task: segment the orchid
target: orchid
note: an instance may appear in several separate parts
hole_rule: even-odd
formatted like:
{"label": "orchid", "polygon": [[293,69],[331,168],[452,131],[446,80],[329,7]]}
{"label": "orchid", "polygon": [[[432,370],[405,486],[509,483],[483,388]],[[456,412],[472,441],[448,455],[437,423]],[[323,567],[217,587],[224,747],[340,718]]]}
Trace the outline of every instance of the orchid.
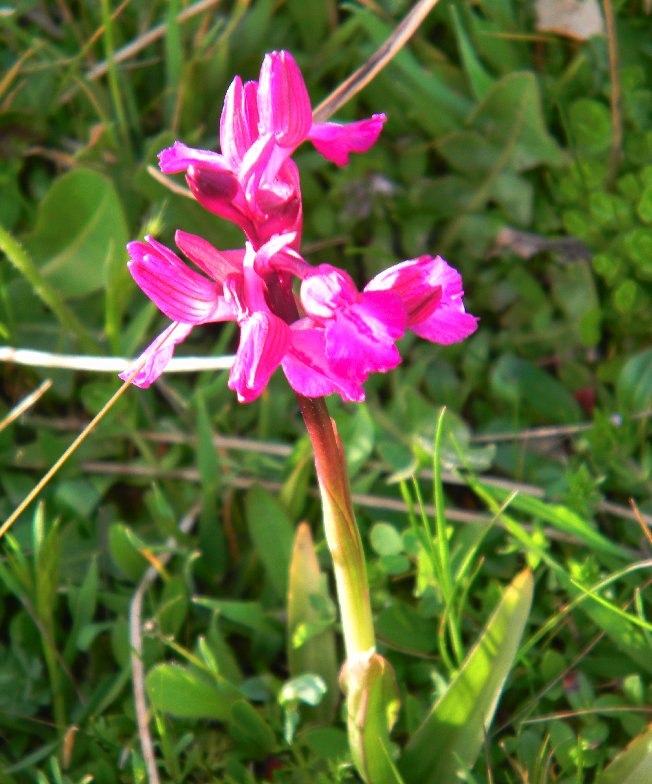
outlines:
{"label": "orchid", "polygon": [[298,168],[291,157],[297,146],[309,140],[323,156],[342,167],[352,152],[365,152],[376,142],[386,118],[381,114],[347,125],[313,122],[309,96],[299,67],[288,52],[266,54],[257,83],[235,78],[227,91],[220,123],[220,152],[194,149],[178,141],[158,155],[163,173],[184,172],[192,193],[204,208],[238,225],[245,235],[242,249],[219,250],[201,237],[177,230],[174,241],[189,263],[152,237],[128,245],[130,273],[143,291],[172,322],[121,378],[146,388],[163,372],[176,347],[198,325],[232,320],[240,327],[239,342],[227,384],[241,402],[251,402],[262,394],[274,372],[280,367],[296,395],[312,443],[323,505],[325,536],[332,556],[347,655],[340,682],[347,698],[347,719],[352,757],[364,781],[373,781],[369,766],[383,772],[378,780],[392,780],[386,755],[368,755],[363,725],[370,720],[379,743],[386,749],[399,698],[391,664],[377,653],[363,549],[353,510],[344,452],[322,397],[338,393],[344,401],[364,401],[364,385],[370,373],[387,372],[402,362],[397,343],[408,329],[433,343],[448,344],[462,340],[476,330],[477,318],[465,312],[461,275],[440,257],[426,255],[398,263],[375,276],[361,291],[348,273],[332,264],[311,265],[300,253],[303,212]]}
{"label": "orchid", "polygon": [[402,362],[396,343],[408,328],[426,340],[444,345],[464,339],[476,329],[476,318],[464,311],[461,276],[440,257],[425,256],[400,263],[375,276],[360,292],[347,272],[327,263],[313,267],[300,254],[302,206],[298,168],[290,156],[301,143],[309,140],[322,155],[339,165],[347,164],[351,152],[365,152],[376,142],[386,118],[381,114],[347,125],[313,122],[311,104],[301,71],[288,51],[266,54],[257,82],[235,78],[227,91],[220,121],[220,152],[191,148],[179,141],[158,155],[164,173],[184,172],[192,193],[205,208],[237,224],[245,234],[244,248],[220,251],[204,239],[178,230],[174,238],[179,248],[196,269],[189,266],[177,254],[151,237],[128,245],[130,273],[142,290],[173,322],[138,358],[140,369],[132,383],[147,387],[162,373],[175,348],[197,325],[225,321],[237,321],[241,336],[228,383],[240,402],[250,402],[262,393],[273,373],[281,366],[292,388],[300,395],[316,398],[338,393],[346,401],[364,401],[364,383],[371,372],[387,372]]}

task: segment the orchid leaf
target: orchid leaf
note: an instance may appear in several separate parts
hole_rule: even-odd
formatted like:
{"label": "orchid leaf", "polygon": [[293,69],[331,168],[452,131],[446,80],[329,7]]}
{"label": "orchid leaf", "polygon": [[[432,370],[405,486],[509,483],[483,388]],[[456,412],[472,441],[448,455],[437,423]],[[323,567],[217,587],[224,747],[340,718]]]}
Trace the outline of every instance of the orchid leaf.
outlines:
{"label": "orchid leaf", "polygon": [[525,570],[518,575],[506,590],[500,603],[454,679],[410,740],[400,761],[399,767],[405,780],[429,784],[453,784],[459,780],[459,771],[472,767],[481,749],[484,735],[491,722],[506,680],[512,668],[532,602],[533,582],[531,571]]}
{"label": "orchid leaf", "polygon": [[389,662],[377,653],[362,654],[353,662],[347,660],[341,676],[342,684],[347,694],[347,720],[350,750],[358,772],[367,784],[399,784],[401,778],[391,758],[389,734],[397,718],[399,707],[399,693],[394,672]]}
{"label": "orchid leaf", "polygon": [[330,603],[315,551],[310,529],[306,523],[302,523],[297,529],[290,568],[288,599],[288,663],[290,674],[294,678],[306,673],[318,674],[327,686],[326,694],[319,704],[315,706],[310,715],[322,721],[332,721],[339,694],[337,675],[338,668],[333,627],[329,625],[326,610]]}

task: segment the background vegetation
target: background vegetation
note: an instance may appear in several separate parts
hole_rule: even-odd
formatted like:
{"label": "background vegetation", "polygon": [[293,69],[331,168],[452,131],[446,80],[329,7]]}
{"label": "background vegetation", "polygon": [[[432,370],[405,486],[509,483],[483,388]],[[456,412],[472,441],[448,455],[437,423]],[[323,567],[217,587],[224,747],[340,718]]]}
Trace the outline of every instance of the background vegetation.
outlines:
{"label": "background vegetation", "polygon": [[[525,637],[481,756],[467,782],[591,782],[650,722],[652,658],[649,579],[652,452],[648,436],[652,386],[652,41],[649,3],[618,3],[614,31],[584,41],[538,29],[533,6],[513,0],[445,1],[431,13],[407,47],[337,115],[345,121],[384,110],[389,118],[378,146],[343,169],[324,164],[308,147],[297,152],[304,196],[305,248],[310,261],[344,265],[361,283],[389,264],[425,253],[441,253],[463,273],[469,310],[482,318],[478,332],[463,345],[442,348],[407,338],[398,371],[369,381],[367,406],[328,401],[345,441],[369,565],[379,638],[400,679],[403,709],[394,735],[400,742],[449,681],[509,582],[525,564],[535,571],[535,599]],[[160,777],[170,782],[353,781],[341,719],[330,696],[310,713],[312,682],[288,685],[287,576],[296,524],[310,521],[323,570],[328,571],[310,452],[290,390],[279,373],[260,402],[239,406],[223,372],[165,377],[149,391],[129,390],[3,541],[0,571],[0,781],[112,784],[147,780],[132,686],[128,622],[134,594],[142,598],[143,656]],[[169,245],[178,226],[225,248],[241,245],[240,233],[149,174],[157,152],[175,139],[215,149],[222,98],[233,74],[255,79],[265,51],[288,48],[301,64],[315,106],[389,36],[411,4],[397,0],[313,3],[297,0],[227,0],[195,6],[181,2],[19,2],[0,14],[0,114],[2,263],[0,267],[0,340],[13,347],[102,356],[136,356],[165,322],[126,273],[124,243],[149,232]],[[118,386],[116,376],[0,364],[3,413],[48,379],[53,383],[33,407],[0,431],[0,519],[5,519]],[[442,405],[448,406],[438,465],[443,472],[453,591],[445,596],[423,550],[421,533],[433,517],[433,437]],[[196,330],[178,354],[219,355],[234,350],[230,325]],[[326,595],[302,632],[333,640],[334,610]],[[238,688],[246,706],[236,716],[223,714],[223,694]]]}

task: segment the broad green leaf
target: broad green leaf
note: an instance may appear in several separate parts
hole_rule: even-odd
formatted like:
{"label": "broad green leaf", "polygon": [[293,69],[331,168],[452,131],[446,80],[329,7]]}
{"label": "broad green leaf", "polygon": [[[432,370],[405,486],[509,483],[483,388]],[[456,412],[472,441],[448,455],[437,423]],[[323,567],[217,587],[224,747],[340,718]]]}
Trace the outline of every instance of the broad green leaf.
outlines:
{"label": "broad green leaf", "polygon": [[489,139],[483,134],[474,130],[462,130],[442,137],[437,143],[437,150],[450,166],[454,170],[477,177],[491,170],[500,151],[500,147]]}
{"label": "broad green leaf", "polygon": [[284,599],[287,595],[288,577],[293,537],[293,527],[285,512],[272,495],[261,487],[253,487],[246,496],[246,510],[248,529],[257,553],[273,586],[278,597]]}
{"label": "broad green leaf", "polygon": [[170,714],[179,718],[209,718],[225,721],[230,718],[232,706],[236,700],[240,700],[241,696],[236,688],[223,679],[211,678],[197,669],[166,663],[162,663],[153,668],[146,676],[146,686],[148,697],[156,710]]}
{"label": "broad green leaf", "polygon": [[[288,599],[288,667],[292,678],[308,673],[319,675],[327,686],[327,693],[311,714],[327,723],[332,720],[339,695],[337,677],[338,667],[333,626],[326,625],[324,615],[317,600],[329,599],[314,549],[310,528],[306,523],[301,523],[297,529],[290,568]],[[301,645],[296,646],[296,631],[311,626],[321,629],[304,640]]]}
{"label": "broad green leaf", "polygon": [[503,171],[491,181],[490,198],[502,207],[508,220],[516,225],[527,226],[531,224],[534,201],[534,189],[530,181],[519,175],[509,171]]}
{"label": "broad green leaf", "polygon": [[178,574],[168,579],[164,584],[157,616],[160,627],[162,633],[173,637],[177,635],[182,626],[187,614],[189,602],[186,583],[183,577]]}
{"label": "broad green leaf", "polygon": [[230,714],[227,724],[229,734],[248,755],[254,759],[263,759],[269,755],[275,747],[276,741],[275,735],[272,729],[251,704],[241,699],[234,702],[231,707]]}
{"label": "broad green leaf", "polygon": [[394,672],[389,662],[377,653],[360,654],[355,661],[346,661],[340,680],[347,695],[347,722],[350,750],[358,772],[367,784],[397,784],[401,779],[391,759],[389,734],[396,720],[399,709],[399,693]]}
{"label": "broad green leaf", "polygon": [[632,414],[639,413],[647,410],[652,405],[652,349],[647,349],[630,357],[623,366],[617,381],[616,389],[619,406],[623,413]]}
{"label": "broad green leaf", "polygon": [[116,288],[118,281],[128,281],[125,246],[128,236],[126,220],[116,191],[110,180],[95,171],[81,168],[66,173],[56,180],[40,204],[35,227],[25,239],[25,245],[37,263],[43,276],[65,298],[82,297],[108,286]]}
{"label": "broad green leaf", "polygon": [[404,548],[402,539],[400,534],[395,527],[388,523],[376,523],[372,528],[369,535],[371,546],[378,555],[394,555],[402,553]]}
{"label": "broad green leaf", "polygon": [[597,779],[597,784],[641,784],[652,781],[652,728],[649,728],[646,732],[637,738],[624,750],[618,754]]}
{"label": "broad green leaf", "polygon": [[511,354],[505,354],[496,363],[491,374],[491,385],[495,394],[502,399],[527,412],[538,422],[574,423],[582,419],[582,410],[572,394],[556,379],[550,374],[526,360]]}
{"label": "broad green leaf", "polygon": [[120,523],[115,523],[109,528],[108,544],[111,557],[114,562],[127,578],[134,580],[140,579],[148,564],[147,559],[138,551],[145,547],[145,543],[137,537],[129,527]]}
{"label": "broad green leaf", "polygon": [[563,161],[562,153],[557,143],[547,130],[543,113],[540,89],[536,76],[531,72],[517,72],[506,75],[491,88],[469,119],[468,125],[486,136],[487,140],[503,149],[506,143],[512,145],[508,163],[510,168],[516,171],[521,171],[545,164],[553,166],[560,165]]}
{"label": "broad green leaf", "polygon": [[223,617],[244,630],[255,633],[263,632],[269,629],[270,622],[265,613],[261,604],[253,601],[221,600],[196,595],[193,599],[193,603],[218,612]]}
{"label": "broad green leaf", "polygon": [[571,141],[585,151],[593,153],[599,153],[608,149],[611,143],[612,134],[610,113],[606,104],[589,98],[580,98],[571,105],[569,115],[570,127],[572,136]]}
{"label": "broad green leaf", "polygon": [[526,570],[518,575],[506,590],[500,603],[454,679],[410,740],[400,761],[399,768],[405,780],[422,784],[454,784],[459,780],[458,771],[472,767],[481,749],[485,731],[490,725],[506,680],[512,668],[532,602],[533,584],[531,572]]}

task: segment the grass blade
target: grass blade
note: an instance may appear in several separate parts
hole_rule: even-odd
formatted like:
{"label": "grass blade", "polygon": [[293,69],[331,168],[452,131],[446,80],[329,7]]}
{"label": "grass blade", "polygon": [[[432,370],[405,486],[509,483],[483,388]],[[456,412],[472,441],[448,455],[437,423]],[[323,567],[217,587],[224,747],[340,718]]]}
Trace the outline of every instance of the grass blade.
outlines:
{"label": "grass blade", "polygon": [[453,784],[458,780],[458,769],[472,766],[482,747],[484,732],[491,722],[504,684],[512,668],[532,602],[533,580],[530,570],[525,570],[518,575],[507,589],[500,603],[455,678],[408,743],[399,766],[405,781],[418,781],[425,784]]}
{"label": "grass blade", "polygon": [[637,738],[624,750],[618,754],[597,780],[597,784],[641,784],[652,780],[652,727]]}
{"label": "grass blade", "polygon": [[15,238],[0,225],[0,250],[4,252],[10,262],[21,274],[31,286],[34,293],[52,312],[64,329],[75,336],[86,351],[93,353],[97,350],[97,346],[88,333],[86,329],[73,312],[64,302],[45,279],[26,251]]}

